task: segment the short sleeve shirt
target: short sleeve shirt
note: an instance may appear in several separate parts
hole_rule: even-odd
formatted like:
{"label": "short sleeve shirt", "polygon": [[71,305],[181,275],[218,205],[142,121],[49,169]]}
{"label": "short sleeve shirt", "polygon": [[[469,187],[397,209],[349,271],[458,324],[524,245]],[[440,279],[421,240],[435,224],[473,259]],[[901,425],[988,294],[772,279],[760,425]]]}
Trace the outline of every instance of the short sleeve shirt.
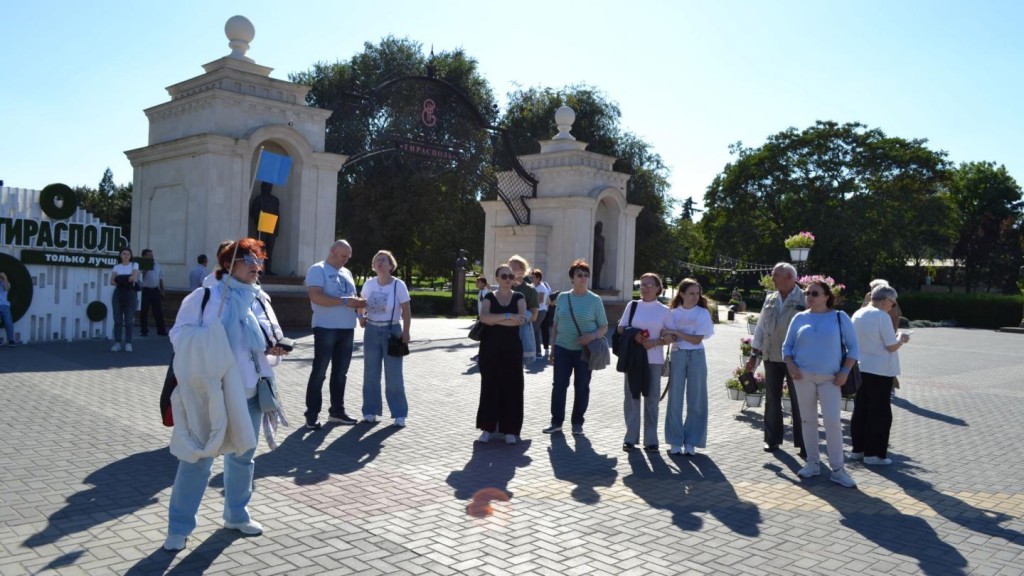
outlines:
{"label": "short sleeve shirt", "polygon": [[[353,297],[357,295],[355,284],[350,271],[343,267],[338,269],[322,261],[313,265],[308,269],[305,280],[306,287],[320,287],[326,296],[339,299],[347,297]],[[345,306],[322,306],[311,301],[311,307],[313,312],[312,321],[312,327],[335,329],[353,329],[356,324],[356,310]]]}
{"label": "short sleeve shirt", "polygon": [[362,287],[362,297],[367,299],[366,316],[369,321],[378,322],[391,322],[398,323],[402,322],[401,305],[411,299],[406,286],[402,280],[393,277],[387,285],[381,286],[376,277],[368,280]]}

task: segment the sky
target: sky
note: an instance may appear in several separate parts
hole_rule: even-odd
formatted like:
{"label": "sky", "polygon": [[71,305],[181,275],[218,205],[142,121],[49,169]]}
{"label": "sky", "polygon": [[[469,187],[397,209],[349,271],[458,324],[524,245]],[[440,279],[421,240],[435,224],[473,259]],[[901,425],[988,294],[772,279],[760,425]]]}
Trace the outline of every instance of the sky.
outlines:
{"label": "sky", "polygon": [[108,166],[119,185],[132,181],[132,168],[123,152],[147,146],[148,122],[142,110],[169,101],[165,87],[202,74],[201,66],[230,53],[222,28],[231,15],[245,15],[257,30],[248,55],[282,80],[319,62],[345,61],[386,36],[408,38],[438,52],[461,48],[476,61],[502,106],[517,87],[560,87],[583,84],[596,88],[621,108],[620,127],[646,140],[670,169],[670,194],[679,201],[691,197],[701,206],[705,189],[730,161],[729,144],[759,147],[769,135],[791,128],[805,129],[818,120],[862,123],[896,137],[927,140],[929,148],[946,151],[951,162],[994,161],[1024,183],[1024,73],[1023,1],[861,0],[854,2],[811,0],[537,1],[391,0],[347,1],[177,0],[173,2],[4,1],[0,60],[0,177],[5,186],[38,189],[55,182],[96,187]]}

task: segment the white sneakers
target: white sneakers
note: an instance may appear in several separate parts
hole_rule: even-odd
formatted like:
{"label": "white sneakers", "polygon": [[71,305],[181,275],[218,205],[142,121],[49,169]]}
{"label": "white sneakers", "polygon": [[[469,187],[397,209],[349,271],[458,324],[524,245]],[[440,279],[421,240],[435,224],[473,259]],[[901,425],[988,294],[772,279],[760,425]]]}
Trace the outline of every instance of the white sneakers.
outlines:
{"label": "white sneakers", "polygon": [[124,346],[124,351],[127,352],[133,352],[133,347],[131,343],[126,343]]}
{"label": "white sneakers", "polygon": [[884,466],[893,464],[891,458],[881,458],[873,456],[863,457],[863,463],[866,465],[879,465]]}
{"label": "white sneakers", "polygon": [[516,436],[512,434],[506,434],[505,437],[505,443],[510,445],[515,444],[519,441],[518,440]]}
{"label": "white sneakers", "polygon": [[851,452],[849,455],[849,459],[855,461],[863,460],[864,458],[864,453],[862,452]]}
{"label": "white sneakers", "polygon": [[377,419],[376,415],[364,414],[363,417],[365,422],[370,423],[374,423],[378,420]]}
{"label": "white sneakers", "polygon": [[820,467],[819,463],[816,462],[812,463],[808,463],[802,468],[797,472],[797,475],[804,478],[808,478],[820,475]]}
{"label": "white sneakers", "polygon": [[856,488],[856,483],[852,477],[848,474],[844,468],[832,472],[830,476],[830,480],[839,484],[845,487],[852,488]]}
{"label": "white sneakers", "polygon": [[696,454],[694,445],[685,444],[684,447],[685,453],[690,456],[694,456]]}
{"label": "white sneakers", "polygon": [[114,343],[110,350],[112,352],[118,352],[122,350],[122,345],[118,342]]}
{"label": "white sneakers", "polygon": [[491,435],[488,431],[483,431],[477,441],[482,443],[486,443],[490,441],[490,437]]}
{"label": "white sneakers", "polygon": [[395,418],[394,425],[397,427],[405,427],[406,425],[406,421],[405,417],[397,417],[399,418]]}
{"label": "white sneakers", "polygon": [[224,522],[224,528],[226,529],[239,531],[247,535],[258,535],[262,534],[263,529],[261,524],[251,519],[247,522],[240,522],[236,523],[228,522]]}
{"label": "white sneakers", "polygon": [[678,445],[671,445],[670,447],[669,454],[672,455],[678,455],[682,454],[682,448]]}
{"label": "white sneakers", "polygon": [[164,549],[170,551],[179,551],[184,549],[187,537],[188,536],[177,534],[169,534],[167,537],[163,546]]}

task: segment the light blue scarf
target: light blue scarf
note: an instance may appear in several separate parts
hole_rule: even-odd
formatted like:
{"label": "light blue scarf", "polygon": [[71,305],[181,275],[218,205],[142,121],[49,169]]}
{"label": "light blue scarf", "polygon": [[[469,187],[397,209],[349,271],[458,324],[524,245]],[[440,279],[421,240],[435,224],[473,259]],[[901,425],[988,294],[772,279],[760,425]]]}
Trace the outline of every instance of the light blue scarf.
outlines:
{"label": "light blue scarf", "polygon": [[229,342],[233,345],[239,345],[258,354],[264,354],[266,347],[266,342],[262,330],[252,309],[253,302],[260,290],[259,286],[241,282],[233,277],[226,275],[222,281],[222,294],[224,301],[224,312],[221,319],[226,331]]}

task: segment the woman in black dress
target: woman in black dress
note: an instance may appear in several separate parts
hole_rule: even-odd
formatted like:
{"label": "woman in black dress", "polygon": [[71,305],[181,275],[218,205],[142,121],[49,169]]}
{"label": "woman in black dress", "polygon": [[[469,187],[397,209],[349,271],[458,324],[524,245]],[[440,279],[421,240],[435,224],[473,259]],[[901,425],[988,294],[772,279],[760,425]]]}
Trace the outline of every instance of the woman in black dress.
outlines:
{"label": "woman in black dress", "polygon": [[481,378],[481,391],[476,423],[476,427],[483,431],[478,441],[489,442],[493,434],[504,434],[506,444],[516,444],[523,423],[524,381],[522,362],[523,349],[518,329],[526,320],[526,303],[522,294],[511,291],[515,276],[507,264],[496,269],[495,278],[498,289],[486,295],[482,305],[480,319],[486,326],[480,347],[479,363]]}

